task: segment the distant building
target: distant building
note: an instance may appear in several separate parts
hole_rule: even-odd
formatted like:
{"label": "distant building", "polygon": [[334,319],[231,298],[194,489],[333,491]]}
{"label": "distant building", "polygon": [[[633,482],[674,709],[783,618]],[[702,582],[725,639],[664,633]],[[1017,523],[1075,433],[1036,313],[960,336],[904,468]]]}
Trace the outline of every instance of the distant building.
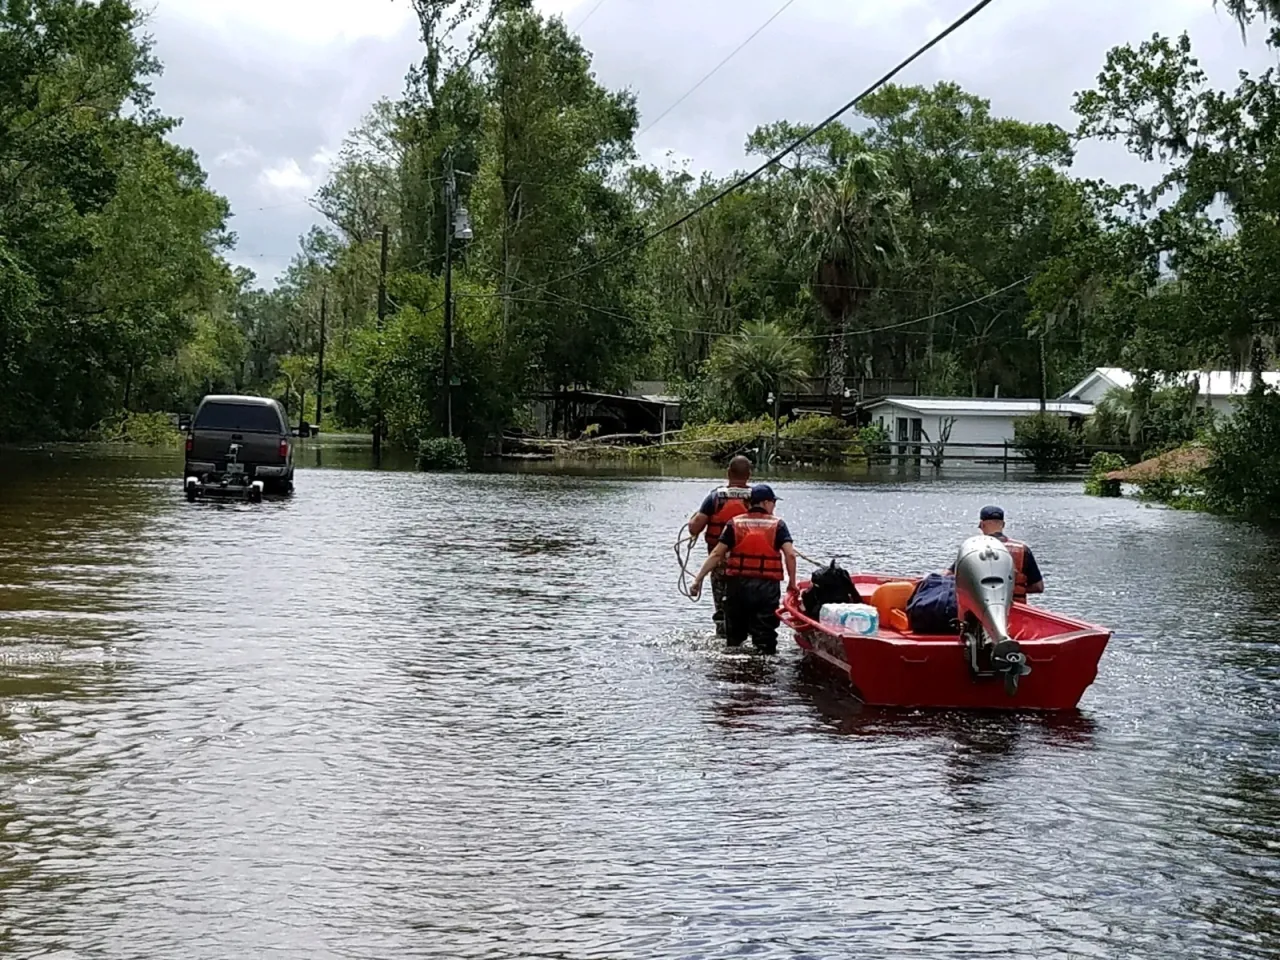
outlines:
{"label": "distant building", "polygon": [[[863,408],[872,423],[884,428],[894,446],[893,455],[910,455],[918,452],[915,444],[946,442],[946,455],[1000,458],[1004,455],[1003,446],[1014,441],[1014,420],[1040,413],[1039,399],[905,397],[891,396],[872,401]],[[1065,418],[1075,428],[1094,412],[1094,404],[1077,400],[1052,400],[1045,405],[1047,413]]]}
{"label": "distant building", "polygon": [[[1197,382],[1201,403],[1221,415],[1230,416],[1233,412],[1232,399],[1242,397],[1247,394],[1252,384],[1252,374],[1247,371],[1236,373],[1228,371],[1189,371],[1163,379],[1161,384],[1170,386]],[[1122,368],[1100,367],[1090,373],[1062,397],[1063,401],[1080,401],[1096,405],[1113,390],[1131,390],[1136,376]],[[1273,388],[1280,388],[1280,372],[1264,373],[1264,383]]]}

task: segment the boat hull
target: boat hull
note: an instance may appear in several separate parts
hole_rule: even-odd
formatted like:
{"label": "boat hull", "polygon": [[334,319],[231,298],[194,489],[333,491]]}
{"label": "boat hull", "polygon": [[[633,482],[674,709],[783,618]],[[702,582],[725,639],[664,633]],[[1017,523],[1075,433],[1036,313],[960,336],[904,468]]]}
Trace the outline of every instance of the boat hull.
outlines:
{"label": "boat hull", "polygon": [[[857,696],[867,704],[886,707],[1037,711],[1073,710],[1096,678],[1098,665],[1111,636],[1110,630],[1017,602],[1010,613],[1010,635],[1019,642],[1031,669],[1011,696],[1000,678],[975,678],[968,667],[963,644],[957,635],[935,636],[918,635],[882,625],[876,633],[864,636],[841,636],[806,616],[798,596],[786,597],[778,616],[794,632],[799,647],[847,676]],[[875,574],[854,575],[853,579],[863,597],[883,583],[914,579]]]}

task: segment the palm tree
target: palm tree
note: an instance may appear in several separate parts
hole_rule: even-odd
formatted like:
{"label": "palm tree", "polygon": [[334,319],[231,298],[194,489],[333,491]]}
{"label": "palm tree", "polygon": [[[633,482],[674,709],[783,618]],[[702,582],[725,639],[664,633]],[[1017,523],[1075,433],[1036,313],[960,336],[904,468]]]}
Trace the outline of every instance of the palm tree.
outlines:
{"label": "palm tree", "polygon": [[721,339],[713,349],[709,365],[711,375],[741,403],[755,413],[765,408],[770,391],[777,399],[785,388],[795,384],[807,375],[809,356],[804,343],[789,335],[775,323],[758,321],[745,323],[737,335]]}
{"label": "palm tree", "polygon": [[847,353],[847,338],[853,317],[866,304],[875,288],[883,281],[890,265],[900,256],[902,245],[897,231],[907,209],[907,195],[894,185],[888,164],[882,156],[867,152],[855,153],[838,173],[815,173],[805,185],[793,211],[793,226],[815,265],[811,289],[827,318],[830,331],[828,374],[829,393],[834,397],[834,415],[841,416]]}

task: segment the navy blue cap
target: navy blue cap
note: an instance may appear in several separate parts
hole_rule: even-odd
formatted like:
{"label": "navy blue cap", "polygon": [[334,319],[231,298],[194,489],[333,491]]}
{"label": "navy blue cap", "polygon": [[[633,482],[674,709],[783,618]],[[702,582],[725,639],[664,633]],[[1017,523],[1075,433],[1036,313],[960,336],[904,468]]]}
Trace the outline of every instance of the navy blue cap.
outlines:
{"label": "navy blue cap", "polygon": [[1005,519],[1003,509],[997,506],[984,506],[980,512],[980,521],[1002,521]]}
{"label": "navy blue cap", "polygon": [[750,498],[750,503],[754,505],[769,501],[778,501],[779,499],[768,484],[758,484],[751,487]]}

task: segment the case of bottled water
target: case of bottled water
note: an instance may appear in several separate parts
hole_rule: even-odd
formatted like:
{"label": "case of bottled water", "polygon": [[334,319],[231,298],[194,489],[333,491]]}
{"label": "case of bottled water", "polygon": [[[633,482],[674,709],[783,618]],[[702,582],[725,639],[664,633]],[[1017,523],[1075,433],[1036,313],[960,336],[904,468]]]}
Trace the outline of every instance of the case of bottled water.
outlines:
{"label": "case of bottled water", "polygon": [[821,607],[819,623],[839,633],[849,635],[867,635],[875,633],[879,628],[877,608],[868,604],[838,603],[829,603]]}

